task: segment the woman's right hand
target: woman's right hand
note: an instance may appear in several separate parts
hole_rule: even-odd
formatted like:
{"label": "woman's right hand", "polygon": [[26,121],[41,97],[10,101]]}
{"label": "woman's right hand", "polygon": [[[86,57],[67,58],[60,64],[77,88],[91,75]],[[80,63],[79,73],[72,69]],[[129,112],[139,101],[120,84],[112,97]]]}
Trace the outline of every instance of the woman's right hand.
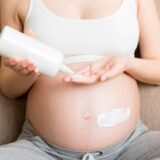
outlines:
{"label": "woman's right hand", "polygon": [[[30,76],[28,75],[34,76],[38,76],[40,74],[35,64],[32,62],[26,59],[27,60],[19,60],[13,57],[5,57],[4,60],[4,65],[8,67],[21,75],[26,76]],[[32,31],[30,30],[29,30],[26,32],[24,33],[31,37],[34,37],[34,35]]]}
{"label": "woman's right hand", "polygon": [[35,64],[28,60],[19,60],[13,57],[6,57],[5,56],[4,61],[5,66],[6,66],[15,71],[15,72],[21,74],[19,75],[28,76],[37,76],[39,75],[39,71],[37,69]]}

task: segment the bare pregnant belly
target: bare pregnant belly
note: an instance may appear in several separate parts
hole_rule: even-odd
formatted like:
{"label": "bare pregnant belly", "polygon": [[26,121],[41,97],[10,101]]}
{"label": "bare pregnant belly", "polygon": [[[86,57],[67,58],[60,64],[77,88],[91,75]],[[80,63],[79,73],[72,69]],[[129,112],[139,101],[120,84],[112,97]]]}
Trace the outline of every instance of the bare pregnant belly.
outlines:
{"label": "bare pregnant belly", "polygon": [[[28,96],[27,111],[27,119],[29,119],[34,128],[38,131],[41,136],[45,138],[49,141],[59,146],[71,149],[78,150],[93,150],[110,146],[119,142],[133,131],[134,128],[139,117],[139,96],[137,84],[135,80],[126,74],[122,74],[113,79],[103,82],[99,82],[95,84],[87,85],[78,85],[76,84],[63,82],[63,78],[65,74],[61,73],[51,78],[43,76],[40,76],[35,83]],[[127,115],[122,115],[119,119],[117,118],[118,114],[123,114],[116,112],[120,109],[127,109]],[[87,64],[85,63],[78,64],[70,64],[71,68],[78,69]],[[111,123],[111,121],[116,121],[116,123]],[[107,120],[107,115],[110,116]]]}

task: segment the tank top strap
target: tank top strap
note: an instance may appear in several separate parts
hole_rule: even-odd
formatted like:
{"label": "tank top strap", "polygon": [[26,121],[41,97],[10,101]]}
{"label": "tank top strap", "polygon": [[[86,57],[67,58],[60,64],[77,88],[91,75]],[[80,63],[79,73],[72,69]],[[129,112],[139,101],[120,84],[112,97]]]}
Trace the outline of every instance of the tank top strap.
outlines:
{"label": "tank top strap", "polygon": [[137,13],[138,8],[136,0],[127,0],[130,1],[132,7],[135,12]]}
{"label": "tank top strap", "polygon": [[29,0],[28,4],[28,8],[27,15],[26,15],[24,23],[26,23],[28,20],[33,11],[40,5],[42,5],[42,0]]}
{"label": "tank top strap", "polygon": [[[36,3],[37,0],[29,0],[28,4],[28,8],[27,15],[26,15],[24,23],[25,23],[27,22],[34,7],[35,7]],[[24,24],[24,25],[25,25],[26,24]]]}

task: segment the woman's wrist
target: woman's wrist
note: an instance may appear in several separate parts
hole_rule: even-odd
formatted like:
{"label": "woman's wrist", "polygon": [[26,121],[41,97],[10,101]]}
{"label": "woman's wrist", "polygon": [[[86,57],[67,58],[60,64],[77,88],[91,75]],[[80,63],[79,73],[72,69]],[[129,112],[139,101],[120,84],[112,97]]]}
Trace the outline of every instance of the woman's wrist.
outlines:
{"label": "woman's wrist", "polygon": [[130,72],[132,69],[134,65],[134,61],[137,59],[134,57],[128,57],[125,71],[128,72]]}

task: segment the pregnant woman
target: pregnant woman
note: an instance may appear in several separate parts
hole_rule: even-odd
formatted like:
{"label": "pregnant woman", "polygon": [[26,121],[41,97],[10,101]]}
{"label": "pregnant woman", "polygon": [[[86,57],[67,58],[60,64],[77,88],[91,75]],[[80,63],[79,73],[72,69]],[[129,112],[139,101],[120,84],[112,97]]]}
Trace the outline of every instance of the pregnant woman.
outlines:
{"label": "pregnant woman", "polygon": [[[0,160],[8,160],[12,159],[19,160],[101,160],[149,160],[160,156],[160,132],[154,132],[149,130],[139,119],[140,104],[138,89],[136,80],[146,83],[160,85],[160,24],[153,0],[103,0],[99,1],[95,0],[30,0],[1,0],[1,28],[8,25],[31,36],[36,39],[54,48],[61,50],[65,55],[64,63],[74,70],[75,74],[71,75],[63,73],[59,73],[53,77],[48,77],[39,73],[35,65],[31,61],[25,60],[20,60],[13,57],[2,57],[1,72],[0,82],[3,93],[10,98],[16,98],[28,92],[27,100],[26,119],[23,127],[23,131],[16,142],[0,147]],[[141,58],[135,58],[134,53],[138,43],[140,44],[141,54]]]}

